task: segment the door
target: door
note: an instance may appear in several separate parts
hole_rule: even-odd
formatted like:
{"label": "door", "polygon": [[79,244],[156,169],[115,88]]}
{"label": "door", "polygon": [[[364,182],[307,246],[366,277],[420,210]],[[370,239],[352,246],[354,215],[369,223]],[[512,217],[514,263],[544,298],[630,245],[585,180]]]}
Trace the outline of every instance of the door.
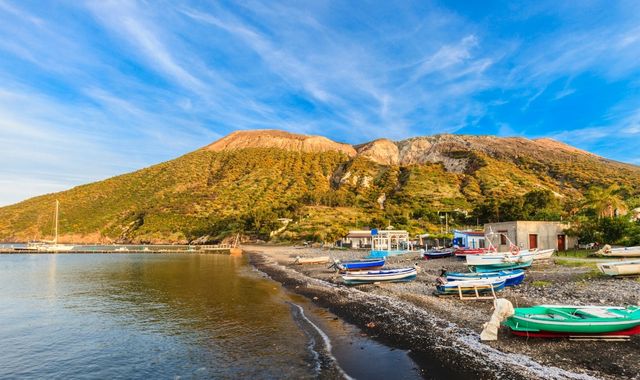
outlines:
{"label": "door", "polygon": [[538,248],[538,235],[536,234],[529,234],[529,249],[534,249]]}
{"label": "door", "polygon": [[557,246],[558,251],[564,251],[566,248],[566,239],[565,235],[562,234],[557,236],[557,242],[558,248]]}

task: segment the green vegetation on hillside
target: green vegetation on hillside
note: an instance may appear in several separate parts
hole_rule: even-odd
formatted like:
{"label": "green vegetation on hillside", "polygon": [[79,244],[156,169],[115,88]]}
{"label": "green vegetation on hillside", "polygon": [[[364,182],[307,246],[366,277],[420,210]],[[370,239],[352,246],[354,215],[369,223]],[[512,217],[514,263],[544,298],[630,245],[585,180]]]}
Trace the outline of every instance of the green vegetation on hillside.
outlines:
{"label": "green vegetation on hillside", "polygon": [[[447,153],[447,157],[467,163],[463,171],[449,172],[442,163],[413,164],[402,166],[381,165],[359,156],[351,158],[340,152],[300,152],[274,148],[246,148],[220,151],[200,150],[159,165],[59,193],[37,197],[0,209],[0,240],[24,240],[50,238],[52,229],[54,199],[61,201],[60,227],[63,238],[69,241],[113,242],[118,241],[151,242],[218,241],[238,233],[260,239],[333,241],[353,228],[394,226],[407,229],[412,233],[439,231],[442,213],[446,212],[451,226],[518,219],[539,219],[554,220],[585,216],[582,204],[586,193],[594,204],[599,193],[592,187],[597,184],[605,189],[616,183],[615,196],[631,205],[640,203],[640,168],[607,161],[587,154],[566,153],[560,158],[539,153],[494,154],[456,149]],[[593,222],[593,218],[582,221],[585,226]],[[604,200],[598,207],[606,207]]]}

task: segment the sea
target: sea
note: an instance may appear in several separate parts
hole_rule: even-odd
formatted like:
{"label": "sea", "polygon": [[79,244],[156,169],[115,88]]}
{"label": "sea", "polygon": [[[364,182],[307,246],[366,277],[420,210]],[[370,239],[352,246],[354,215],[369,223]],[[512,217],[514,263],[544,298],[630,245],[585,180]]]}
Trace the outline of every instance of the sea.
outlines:
{"label": "sea", "polygon": [[174,254],[2,254],[0,258],[0,379],[35,379],[284,379],[409,379],[434,378],[424,371],[409,352],[384,345],[326,310],[287,290],[252,267],[245,256],[238,257],[217,254],[180,253]]}

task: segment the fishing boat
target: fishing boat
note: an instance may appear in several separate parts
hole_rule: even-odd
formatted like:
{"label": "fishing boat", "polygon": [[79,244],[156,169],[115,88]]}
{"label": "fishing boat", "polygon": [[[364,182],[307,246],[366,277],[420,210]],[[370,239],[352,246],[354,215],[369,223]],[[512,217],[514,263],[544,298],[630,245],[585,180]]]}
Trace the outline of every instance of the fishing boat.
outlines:
{"label": "fishing boat", "polygon": [[513,332],[518,335],[539,334],[543,337],[548,337],[581,334],[595,335],[616,333],[616,335],[636,334],[640,323],[640,307],[636,306],[623,307],[599,306],[574,306],[552,305],[542,305],[526,308],[515,308],[514,314],[505,320],[504,324]]}
{"label": "fishing boat", "polygon": [[427,260],[441,258],[449,257],[453,255],[453,249],[449,249],[445,248],[446,249],[433,249],[422,252],[422,255],[423,259]]}
{"label": "fishing boat", "polygon": [[448,281],[444,283],[436,285],[436,295],[459,295],[460,293],[465,294],[483,294],[501,291],[505,288],[506,281],[505,279],[491,278],[486,278],[482,279],[474,279],[454,281]]}
{"label": "fishing boat", "polygon": [[470,266],[487,266],[485,265],[515,264],[524,263],[533,260],[537,252],[536,250],[520,250],[512,247],[510,252],[499,253],[468,256],[466,258],[466,264]]}
{"label": "fishing boat", "polygon": [[352,285],[381,282],[403,282],[410,281],[416,278],[417,274],[417,267],[411,267],[394,269],[371,271],[349,272],[342,275],[343,281],[348,285]]}
{"label": "fishing boat", "polygon": [[293,264],[325,264],[331,261],[329,256],[311,257],[303,257],[297,256],[294,261]]}
{"label": "fishing boat", "polygon": [[524,279],[525,275],[525,271],[521,269],[517,269],[515,270],[480,273],[469,272],[471,273],[451,272],[445,272],[441,275],[449,282],[456,281],[491,279],[505,280],[505,286],[514,286],[520,284]]}
{"label": "fishing boat", "polygon": [[534,256],[534,260],[547,260],[551,258],[555,251],[555,249],[551,248],[553,249],[536,250]]}
{"label": "fishing boat", "polygon": [[457,258],[465,259],[467,255],[479,255],[492,253],[496,252],[495,248],[492,246],[488,248],[459,248],[455,249],[454,254]]}
{"label": "fishing boat", "polygon": [[525,269],[531,266],[534,260],[530,259],[530,260],[525,262],[519,263],[505,263],[501,264],[487,265],[469,266],[470,271],[478,273],[483,273],[501,271],[521,269]]}
{"label": "fishing boat", "polygon": [[640,275],[640,260],[628,260],[626,261],[606,262],[597,264],[598,268],[603,274],[611,276],[638,275]]}
{"label": "fishing boat", "polygon": [[605,245],[602,249],[598,250],[595,254],[599,256],[616,257],[640,257],[640,246],[626,247],[613,248],[609,245]]}
{"label": "fishing boat", "polygon": [[382,268],[386,262],[384,258],[380,259],[369,259],[351,260],[342,262],[342,261],[336,259],[331,266],[341,271],[349,271],[370,270]]}

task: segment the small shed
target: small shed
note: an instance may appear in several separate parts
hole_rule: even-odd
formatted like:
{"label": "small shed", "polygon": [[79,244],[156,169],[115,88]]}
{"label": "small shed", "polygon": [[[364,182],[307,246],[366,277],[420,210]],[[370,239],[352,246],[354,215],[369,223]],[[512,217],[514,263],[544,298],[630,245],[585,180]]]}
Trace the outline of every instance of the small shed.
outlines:
{"label": "small shed", "polygon": [[372,239],[371,230],[351,230],[347,235],[342,241],[343,245],[347,245],[354,249],[370,249],[372,244]]}
{"label": "small shed", "polygon": [[460,247],[476,249],[479,248],[485,248],[485,235],[484,231],[477,231],[467,230],[463,231],[459,230],[453,230],[453,244]]}
{"label": "small shed", "polygon": [[484,225],[484,232],[487,237],[499,252],[504,252],[509,251],[509,241],[523,249],[548,249],[552,248],[557,250],[562,251],[575,246],[577,242],[576,238],[567,236],[565,230],[570,227],[569,223],[549,221],[509,221],[511,222],[489,223]]}

